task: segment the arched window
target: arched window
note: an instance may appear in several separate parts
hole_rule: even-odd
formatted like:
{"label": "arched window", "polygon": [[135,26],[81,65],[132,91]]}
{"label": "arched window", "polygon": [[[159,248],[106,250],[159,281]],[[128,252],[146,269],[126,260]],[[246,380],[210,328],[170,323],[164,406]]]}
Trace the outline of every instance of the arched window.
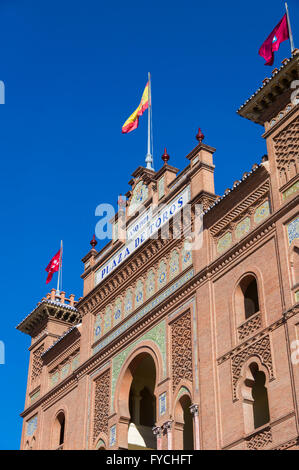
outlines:
{"label": "arched window", "polygon": [[243,395],[243,403],[245,422],[245,429],[247,433],[251,432],[258,428],[267,424],[270,420],[270,416],[268,396],[268,391],[266,385],[266,376],[264,372],[260,370],[258,364],[254,362],[248,367],[247,377],[244,382]]}
{"label": "arched window", "polygon": [[251,316],[259,311],[259,303],[258,298],[257,283],[255,278],[252,278],[249,283],[245,290],[244,295],[244,304],[245,318],[247,319]]}
{"label": "arched window", "polygon": [[258,291],[258,288],[256,279],[253,275],[249,274],[242,279],[237,287],[235,295],[235,305],[236,313],[238,320],[239,325],[242,323],[260,310]]}
{"label": "arched window", "polygon": [[250,367],[251,372],[254,380],[251,386],[252,388],[253,408],[253,412],[254,428],[258,428],[269,422],[270,418],[267,388],[265,387],[266,379],[264,372],[259,371],[257,364],[253,363]]}
{"label": "arched window", "polygon": [[65,416],[63,412],[61,411],[57,416],[55,420],[53,431],[53,447],[54,449],[61,448],[63,447],[65,439]]}

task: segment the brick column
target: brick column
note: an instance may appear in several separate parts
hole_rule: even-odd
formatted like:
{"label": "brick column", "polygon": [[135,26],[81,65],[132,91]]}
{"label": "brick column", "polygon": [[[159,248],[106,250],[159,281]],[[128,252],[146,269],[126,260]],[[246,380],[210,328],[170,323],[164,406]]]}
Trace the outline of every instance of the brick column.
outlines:
{"label": "brick column", "polygon": [[167,438],[168,450],[172,450],[173,448],[173,442],[172,427],[173,421],[169,420],[163,424],[163,430],[165,430],[167,434]]}
{"label": "brick column", "polygon": [[199,408],[197,404],[192,404],[189,408],[192,415],[193,415],[194,427],[194,433],[195,443],[194,441],[195,447],[194,445],[195,450],[200,450],[199,430],[199,413],[198,408]]}
{"label": "brick column", "polygon": [[152,428],[153,433],[156,437],[157,441],[157,450],[162,450],[162,428],[158,426]]}

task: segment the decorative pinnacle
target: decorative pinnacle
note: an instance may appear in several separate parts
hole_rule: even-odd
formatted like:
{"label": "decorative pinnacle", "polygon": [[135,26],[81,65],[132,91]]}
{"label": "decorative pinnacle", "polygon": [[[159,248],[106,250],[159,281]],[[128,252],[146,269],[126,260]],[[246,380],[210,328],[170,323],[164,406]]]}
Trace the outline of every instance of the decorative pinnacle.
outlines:
{"label": "decorative pinnacle", "polygon": [[94,233],[92,240],[90,242],[91,247],[92,245],[92,249],[95,249],[95,245],[96,246],[98,242],[96,240],[95,235]]}
{"label": "decorative pinnacle", "polygon": [[170,156],[168,155],[166,147],[165,146],[164,153],[161,158],[162,158],[162,159],[164,162],[164,164],[168,164],[167,163],[170,158]]}
{"label": "decorative pinnacle", "polygon": [[198,130],[197,136],[196,134],[196,138],[199,142],[200,143],[204,140],[204,136],[200,128]]}

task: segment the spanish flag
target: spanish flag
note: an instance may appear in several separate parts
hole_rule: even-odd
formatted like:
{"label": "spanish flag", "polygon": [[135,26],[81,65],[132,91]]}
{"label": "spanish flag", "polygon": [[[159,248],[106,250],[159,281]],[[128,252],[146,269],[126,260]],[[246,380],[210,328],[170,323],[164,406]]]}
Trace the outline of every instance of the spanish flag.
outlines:
{"label": "spanish flag", "polygon": [[148,107],[149,103],[149,83],[147,83],[143,93],[141,101],[139,105],[132,115],[127,119],[122,128],[122,133],[128,133],[137,128],[139,123],[139,118],[144,112]]}

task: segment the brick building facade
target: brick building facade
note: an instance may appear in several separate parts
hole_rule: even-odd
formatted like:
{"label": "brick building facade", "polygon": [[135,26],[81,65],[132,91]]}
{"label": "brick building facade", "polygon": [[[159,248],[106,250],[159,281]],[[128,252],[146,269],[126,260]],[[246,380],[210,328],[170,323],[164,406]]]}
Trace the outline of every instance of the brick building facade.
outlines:
{"label": "brick building facade", "polygon": [[[180,172],[169,164],[167,152],[163,156],[164,164],[158,172],[139,167],[133,174],[125,204],[123,199],[114,221],[114,239],[98,253],[95,240],[91,241],[92,248],[83,259],[84,296],[78,300],[53,289],[16,328],[32,337],[25,408],[23,412],[22,449],[282,449],[299,449],[299,316],[298,311],[299,289],[299,229],[298,206],[299,108],[292,84],[298,79],[299,51],[295,50],[291,59],[287,59],[238,111],[240,115],[264,126],[268,154],[219,198],[214,191],[213,148],[204,143],[202,133],[197,134],[198,144],[188,155],[188,166]],[[195,229],[195,204],[203,206],[202,244],[196,247],[190,243],[190,236],[177,236],[185,208],[191,205],[191,219],[184,220],[184,230]],[[148,237],[143,234],[153,221],[157,237]],[[125,218],[128,230],[128,241],[121,235]],[[168,221],[171,238],[164,237],[162,232]],[[143,214],[133,212],[143,204]]]}

